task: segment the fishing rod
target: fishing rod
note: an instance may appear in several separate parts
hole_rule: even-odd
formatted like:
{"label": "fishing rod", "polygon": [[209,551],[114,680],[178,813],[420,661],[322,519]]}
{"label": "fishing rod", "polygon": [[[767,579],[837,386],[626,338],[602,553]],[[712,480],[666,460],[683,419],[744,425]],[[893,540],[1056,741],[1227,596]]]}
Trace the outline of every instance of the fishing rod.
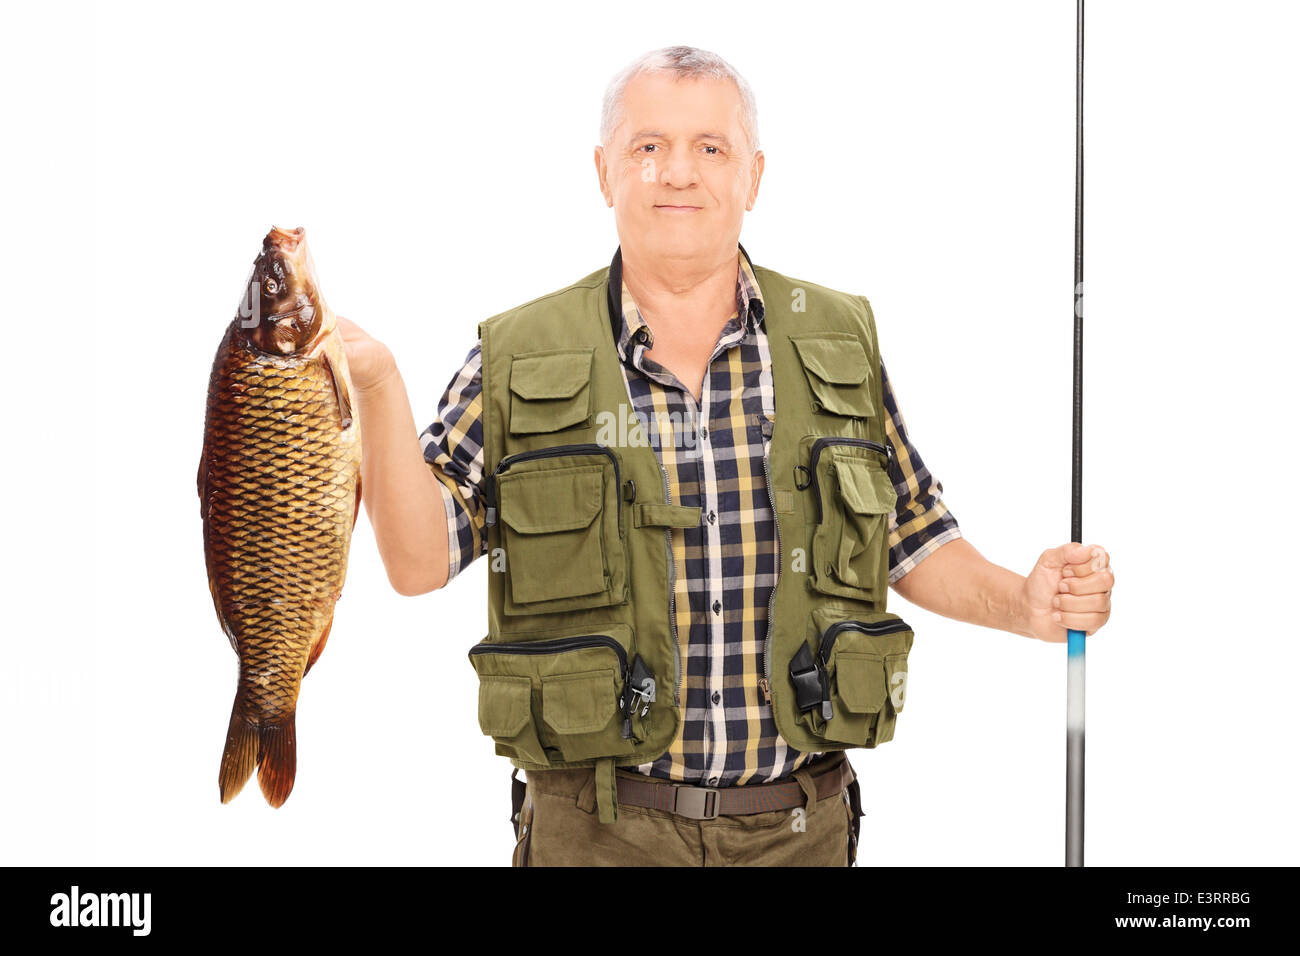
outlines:
{"label": "fishing rod", "polygon": [[[1075,266],[1074,303],[1072,496],[1071,541],[1082,543],[1082,366],[1084,241],[1083,236],[1084,157],[1083,142],[1084,50],[1084,0],[1077,0],[1076,110]],[[1067,643],[1067,749],[1066,784],[1066,867],[1084,866],[1084,780],[1086,635],[1084,631],[1069,629]]]}

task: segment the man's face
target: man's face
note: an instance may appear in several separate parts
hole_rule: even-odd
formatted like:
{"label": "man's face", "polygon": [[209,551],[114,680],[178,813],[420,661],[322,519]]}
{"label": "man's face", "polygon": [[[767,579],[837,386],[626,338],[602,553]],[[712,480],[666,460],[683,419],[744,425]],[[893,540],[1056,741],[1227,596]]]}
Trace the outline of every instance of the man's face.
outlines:
{"label": "man's face", "polygon": [[608,149],[596,147],[595,157],[602,192],[615,213],[620,242],[625,250],[649,258],[692,259],[704,261],[734,253],[745,212],[754,206],[763,167],[762,151],[752,154],[741,122],[742,108],[739,92],[731,81],[707,79],[679,79],[664,73],[641,74],[626,85],[621,126],[614,130]]}

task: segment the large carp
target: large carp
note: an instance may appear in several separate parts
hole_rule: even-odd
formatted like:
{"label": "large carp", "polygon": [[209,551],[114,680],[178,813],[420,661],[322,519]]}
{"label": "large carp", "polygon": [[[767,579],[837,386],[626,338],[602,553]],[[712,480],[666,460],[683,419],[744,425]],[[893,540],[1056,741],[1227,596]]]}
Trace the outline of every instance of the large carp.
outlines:
{"label": "large carp", "polygon": [[218,348],[211,373],[198,483],[209,585],[220,622],[239,658],[239,678],[218,778],[222,803],[232,800],[257,768],[259,785],[271,806],[282,806],[292,789],[296,767],[295,715],[300,683],[324,649],[345,579],[350,540],[360,502],[360,430],[351,408],[348,368],[335,317],[321,296],[303,230],[271,229],[256,260],[239,309]]}

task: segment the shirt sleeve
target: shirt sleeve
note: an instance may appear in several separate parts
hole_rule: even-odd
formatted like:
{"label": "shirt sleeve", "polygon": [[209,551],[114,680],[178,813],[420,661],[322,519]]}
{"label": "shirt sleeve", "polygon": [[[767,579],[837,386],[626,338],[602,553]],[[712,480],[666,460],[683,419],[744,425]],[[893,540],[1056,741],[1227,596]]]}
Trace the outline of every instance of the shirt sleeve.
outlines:
{"label": "shirt sleeve", "polygon": [[436,419],[418,436],[425,460],[440,483],[447,517],[449,565],[448,581],[487,549],[484,533],[483,484],[484,456],[483,449],[481,343],[476,343],[469,353],[463,366],[450,383],[439,403]]}
{"label": "shirt sleeve", "polygon": [[907,429],[891,387],[882,357],[881,368],[883,397],[886,408],[886,438],[895,452],[888,468],[898,497],[895,513],[889,519],[890,568],[888,581],[891,585],[944,544],[961,536],[957,521],[942,500],[943,485],[934,478],[909,440]]}

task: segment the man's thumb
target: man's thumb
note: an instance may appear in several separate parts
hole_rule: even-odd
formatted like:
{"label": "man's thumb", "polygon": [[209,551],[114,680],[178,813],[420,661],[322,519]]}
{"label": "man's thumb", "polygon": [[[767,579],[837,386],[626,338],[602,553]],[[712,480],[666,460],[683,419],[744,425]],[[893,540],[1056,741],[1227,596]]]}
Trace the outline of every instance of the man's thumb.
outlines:
{"label": "man's thumb", "polygon": [[1093,557],[1093,549],[1086,545],[1075,542],[1069,542],[1058,547],[1046,550],[1040,558],[1039,563],[1047,568],[1060,569],[1071,564],[1083,564]]}

